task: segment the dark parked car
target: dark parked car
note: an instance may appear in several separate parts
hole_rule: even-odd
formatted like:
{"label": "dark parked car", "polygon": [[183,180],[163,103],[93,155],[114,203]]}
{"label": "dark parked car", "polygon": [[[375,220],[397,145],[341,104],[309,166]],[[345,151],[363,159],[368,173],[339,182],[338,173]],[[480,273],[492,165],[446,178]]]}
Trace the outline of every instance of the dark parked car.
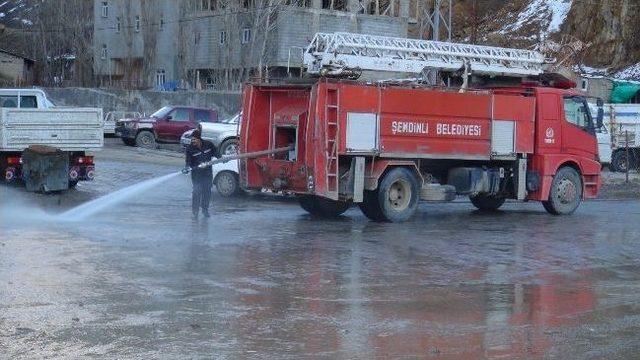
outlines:
{"label": "dark parked car", "polygon": [[165,106],[148,117],[129,119],[121,119],[116,123],[115,134],[122,138],[123,142],[128,145],[149,148],[155,148],[157,142],[178,143],[182,134],[186,131],[196,128],[198,123],[203,122],[218,122],[218,115],[216,110],[200,108],[177,106]]}

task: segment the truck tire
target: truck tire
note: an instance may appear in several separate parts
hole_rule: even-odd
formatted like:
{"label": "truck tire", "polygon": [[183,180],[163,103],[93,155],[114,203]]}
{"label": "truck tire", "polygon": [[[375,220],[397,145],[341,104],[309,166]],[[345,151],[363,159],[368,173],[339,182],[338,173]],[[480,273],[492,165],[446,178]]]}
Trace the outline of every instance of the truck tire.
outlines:
{"label": "truck tire", "polygon": [[230,197],[239,193],[239,181],[237,175],[230,171],[223,171],[218,174],[214,180],[215,185],[218,192],[221,196],[226,197]]}
{"label": "truck tire", "polygon": [[420,183],[413,171],[402,167],[398,167],[392,169],[386,173],[375,191],[369,191],[365,192],[364,201],[360,207],[364,214],[373,221],[398,222],[402,222],[408,220],[417,211],[420,189]]}
{"label": "truck tire", "polygon": [[554,215],[567,215],[573,213],[578,207],[582,200],[583,187],[580,175],[574,168],[568,167],[563,167],[558,170],[553,179],[548,200],[542,202],[546,211]]}
{"label": "truck tire", "polygon": [[136,144],[136,143],[135,139],[126,138],[122,138],[123,143],[128,146],[135,146]]}
{"label": "truck tire", "polygon": [[155,136],[152,132],[144,130],[138,133],[136,137],[135,142],[138,147],[151,149],[155,149],[156,147],[156,143]]}
{"label": "truck tire", "polygon": [[234,155],[238,154],[239,148],[239,142],[237,138],[233,138],[223,141],[223,142],[220,147],[220,154],[223,155]]}
{"label": "truck tire", "polygon": [[611,163],[611,170],[617,172],[622,172],[624,173],[628,171],[628,168],[632,169],[636,167],[635,161],[634,160],[633,151],[629,151],[630,158],[627,169],[627,154],[624,149],[620,149],[615,151],[612,156]]}
{"label": "truck tire", "polygon": [[341,215],[348,210],[351,204],[341,201],[336,201],[312,195],[302,195],[298,197],[300,205],[304,210],[314,216],[327,218],[330,217],[336,217]]}
{"label": "truck tire", "polygon": [[505,202],[505,198],[500,196],[479,195],[477,196],[471,196],[469,197],[472,204],[478,209],[484,211],[495,211],[499,209]]}

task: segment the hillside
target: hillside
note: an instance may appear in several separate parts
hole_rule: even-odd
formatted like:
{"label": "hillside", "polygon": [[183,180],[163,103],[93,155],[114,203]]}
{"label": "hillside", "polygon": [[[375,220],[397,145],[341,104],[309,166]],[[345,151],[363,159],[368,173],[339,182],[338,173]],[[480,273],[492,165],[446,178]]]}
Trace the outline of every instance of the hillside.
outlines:
{"label": "hillside", "polygon": [[454,26],[455,36],[458,41],[469,41],[481,44],[533,48],[545,52],[548,56],[556,58],[565,65],[578,67],[587,72],[605,73],[621,78],[640,79],[640,36],[637,36],[637,30],[640,26],[640,3],[636,0],[516,0],[508,1],[486,0],[463,0],[455,2],[454,13]]}

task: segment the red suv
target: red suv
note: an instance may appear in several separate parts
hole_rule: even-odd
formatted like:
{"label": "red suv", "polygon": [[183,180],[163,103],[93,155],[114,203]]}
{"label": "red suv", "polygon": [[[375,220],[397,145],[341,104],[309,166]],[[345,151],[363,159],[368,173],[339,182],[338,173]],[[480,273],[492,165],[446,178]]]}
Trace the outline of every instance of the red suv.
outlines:
{"label": "red suv", "polygon": [[218,114],[216,110],[201,108],[178,106],[165,106],[148,117],[128,119],[121,119],[116,123],[115,134],[120,137],[126,145],[143,147],[148,148],[155,148],[157,142],[178,143],[182,134],[186,131],[196,128],[198,123],[203,122],[218,122]]}

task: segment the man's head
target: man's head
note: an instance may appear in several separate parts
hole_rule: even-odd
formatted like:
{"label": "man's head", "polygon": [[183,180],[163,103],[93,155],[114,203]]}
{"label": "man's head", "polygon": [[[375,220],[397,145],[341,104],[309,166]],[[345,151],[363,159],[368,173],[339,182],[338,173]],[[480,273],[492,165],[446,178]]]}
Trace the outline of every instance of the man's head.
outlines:
{"label": "man's head", "polygon": [[202,143],[201,134],[201,129],[199,128],[193,131],[191,139],[191,144],[197,147],[200,147]]}

